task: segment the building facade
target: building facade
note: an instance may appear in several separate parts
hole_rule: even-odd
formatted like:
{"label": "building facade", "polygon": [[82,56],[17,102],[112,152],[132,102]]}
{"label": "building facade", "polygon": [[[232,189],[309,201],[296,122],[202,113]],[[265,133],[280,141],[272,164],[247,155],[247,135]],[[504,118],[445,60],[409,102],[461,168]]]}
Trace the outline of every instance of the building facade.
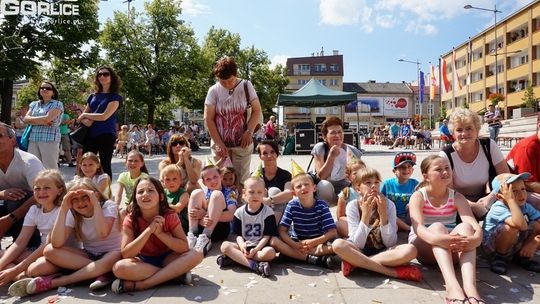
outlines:
{"label": "building facade", "polygon": [[505,118],[511,118],[513,109],[519,108],[523,102],[524,93],[530,84],[536,96],[540,98],[540,1],[535,1],[461,44],[441,56],[441,100],[450,113],[456,107],[467,105],[472,111],[481,112],[490,103],[489,96],[494,93],[498,93],[504,96],[504,101],[500,101],[498,105],[504,112]]}

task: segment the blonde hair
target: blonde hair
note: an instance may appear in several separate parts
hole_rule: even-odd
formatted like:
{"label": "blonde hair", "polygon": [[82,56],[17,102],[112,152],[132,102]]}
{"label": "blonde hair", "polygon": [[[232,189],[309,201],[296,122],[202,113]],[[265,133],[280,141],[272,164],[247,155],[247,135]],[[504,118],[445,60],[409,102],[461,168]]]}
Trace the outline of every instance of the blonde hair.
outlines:
{"label": "blonde hair", "polygon": [[51,180],[57,187],[62,189],[62,191],[55,200],[54,203],[55,206],[60,206],[62,202],[63,198],[67,192],[66,189],[66,185],[61,174],[58,170],[52,169],[48,169],[42,171],[37,174],[33,181],[33,185],[35,186],[35,183],[40,180]]}
{"label": "blonde hair", "polygon": [[[367,167],[366,166],[365,164],[361,159],[357,158],[355,158],[353,159],[347,163],[345,172],[347,177],[348,177],[353,173],[353,169],[356,165],[360,165],[363,167],[357,170],[357,171]],[[343,198],[347,201],[350,195],[350,187],[346,187],[341,191],[343,194]],[[353,182],[355,181],[351,181],[351,183]]]}
{"label": "blonde hair", "polygon": [[[100,191],[90,178],[84,177],[82,178],[76,179],[72,181],[67,184],[67,191],[72,191],[78,189],[84,189],[93,191],[96,195],[101,207],[107,200],[106,196]],[[71,208],[72,216],[73,214],[75,224],[74,231],[77,239],[82,240],[82,230],[83,216],[79,213],[73,208]]]}
{"label": "blonde hair", "polygon": [[294,189],[295,184],[300,180],[307,178],[314,184],[313,178],[307,173],[300,173],[293,177],[291,181],[292,186]]}
{"label": "blonde hair", "polygon": [[477,133],[479,132],[481,127],[481,123],[479,115],[469,109],[463,108],[456,108],[451,114],[449,118],[449,125],[451,130],[454,131],[456,124],[459,124],[467,121],[471,121],[473,124],[475,128]]}
{"label": "blonde hair", "polygon": [[184,185],[187,180],[187,173],[184,168],[179,166],[175,164],[169,164],[164,167],[160,172],[160,179],[163,180],[165,176],[165,175],[173,173],[175,173],[179,175],[181,179],[181,186]]}
{"label": "blonde hair", "polygon": [[220,169],[219,170],[221,175],[223,178],[225,174],[233,174],[235,178],[234,183],[235,186],[238,187],[238,177],[236,173],[236,171],[234,167],[224,167]]}
{"label": "blonde hair", "polygon": [[[249,177],[244,181],[244,185],[246,185],[248,181],[250,181],[254,183],[262,183],[263,187],[265,186],[264,180],[262,178],[255,176],[251,176]],[[245,190],[245,187],[244,188]]]}
{"label": "blonde hair", "polygon": [[367,167],[358,170],[354,182],[353,180],[353,184],[356,188],[357,187],[367,180],[367,179],[374,178],[379,182],[383,181],[382,180],[379,172],[375,169]]}
{"label": "blonde hair", "polygon": [[77,168],[76,172],[77,176],[81,177],[85,177],[85,176],[82,170],[82,163],[85,159],[89,159],[93,161],[98,165],[94,176],[104,174],[103,168],[102,168],[100,160],[96,154],[92,152],[87,152],[82,155],[82,156],[79,163],[80,164]]}

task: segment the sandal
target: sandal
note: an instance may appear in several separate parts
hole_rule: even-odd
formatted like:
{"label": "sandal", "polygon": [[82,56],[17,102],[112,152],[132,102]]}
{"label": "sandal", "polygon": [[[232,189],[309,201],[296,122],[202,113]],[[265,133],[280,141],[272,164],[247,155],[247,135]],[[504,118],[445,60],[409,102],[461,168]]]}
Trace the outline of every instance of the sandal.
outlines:
{"label": "sandal", "polygon": [[467,297],[463,299],[451,298],[445,297],[445,303],[448,304],[468,304],[469,302]]}
{"label": "sandal", "polygon": [[401,265],[403,266],[399,266],[395,267],[397,278],[400,279],[413,281],[417,281],[417,282],[422,280],[422,274],[420,268],[416,266],[410,265]]}
{"label": "sandal", "polygon": [[[113,292],[118,294],[126,292],[131,292],[136,290],[136,282],[134,281],[128,281],[120,279],[115,279],[117,280],[114,280],[111,286],[111,289]],[[126,284],[127,282],[132,283],[133,283],[129,288]]]}
{"label": "sandal", "polygon": [[474,297],[475,296],[471,296],[467,297],[468,302],[471,303],[472,303],[471,300],[477,301],[475,302],[478,304],[486,304],[486,303],[483,299]]}
{"label": "sandal", "polygon": [[514,257],[514,262],[520,266],[521,267],[528,271],[539,273],[540,271],[540,264],[530,258],[515,256]]}
{"label": "sandal", "polygon": [[495,273],[501,275],[505,275],[507,272],[507,263],[506,259],[503,256],[496,254],[490,264],[490,270]]}

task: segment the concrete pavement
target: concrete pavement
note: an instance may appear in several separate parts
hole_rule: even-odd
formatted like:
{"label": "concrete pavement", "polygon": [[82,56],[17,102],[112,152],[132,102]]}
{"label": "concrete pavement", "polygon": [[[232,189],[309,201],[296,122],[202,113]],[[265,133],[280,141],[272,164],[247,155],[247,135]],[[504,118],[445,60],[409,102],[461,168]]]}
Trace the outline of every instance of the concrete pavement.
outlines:
{"label": "concrete pavement", "polygon": [[[391,279],[365,271],[356,271],[347,279],[338,270],[332,271],[305,264],[285,263],[278,262],[272,263],[273,277],[263,278],[241,267],[234,267],[220,270],[215,261],[219,251],[219,243],[214,245],[208,256],[193,271],[194,280],[192,286],[171,283],[146,291],[116,295],[106,288],[92,294],[85,284],[70,286],[63,292],[53,291],[21,299],[8,298],[7,287],[0,287],[0,303],[45,303],[53,301],[60,303],[94,303],[99,302],[122,303],[192,303],[196,302],[215,303],[399,303],[444,303],[444,289],[442,277],[436,266],[422,266],[424,278],[420,283]],[[477,286],[487,303],[540,303],[540,275],[524,271],[514,266],[510,268],[507,276],[498,276],[491,272],[486,261],[479,256],[477,271]],[[367,165],[378,169],[383,179],[393,176],[391,165],[395,151],[381,146],[364,146],[366,153],[363,159]],[[289,170],[291,157],[305,169],[310,159],[310,155],[279,156],[279,166]],[[421,178],[419,163],[428,155],[439,151],[416,151],[418,162],[412,177]],[[163,157],[154,157],[145,160],[151,175],[157,177],[157,165]],[[114,159],[113,164],[114,179],[124,170],[123,159]],[[62,172],[67,181],[74,173],[74,168],[62,167]],[[195,153],[195,157],[205,160],[209,150],[205,149]],[[258,156],[253,154],[251,166],[254,170],[258,164]],[[400,234],[400,240],[406,241],[406,234]]]}

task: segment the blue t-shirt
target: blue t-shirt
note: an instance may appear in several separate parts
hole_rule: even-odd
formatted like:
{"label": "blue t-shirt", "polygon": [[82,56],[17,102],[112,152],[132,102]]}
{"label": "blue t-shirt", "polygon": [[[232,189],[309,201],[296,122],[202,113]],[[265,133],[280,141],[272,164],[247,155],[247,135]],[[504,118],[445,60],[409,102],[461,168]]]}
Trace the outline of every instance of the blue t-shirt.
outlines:
{"label": "blue t-shirt", "polygon": [[419,183],[416,179],[410,178],[406,183],[402,184],[399,183],[397,178],[396,177],[385,180],[381,186],[381,193],[386,196],[389,200],[393,201],[396,207],[396,213],[398,217],[406,215],[407,211],[406,206],[408,205],[410,198],[414,192],[416,187]]}
{"label": "blue t-shirt", "polygon": [[410,136],[411,134],[411,126],[407,124],[404,124],[401,128],[401,136]]}
{"label": "blue t-shirt", "polygon": [[[229,205],[236,205],[237,203],[237,195],[236,191],[230,188],[226,187],[222,187],[221,193],[222,192],[223,193],[225,200],[226,205],[225,209],[227,209]],[[215,190],[211,190],[207,189],[205,192],[205,199],[208,200],[210,199],[211,193]]]}
{"label": "blue t-shirt", "polygon": [[439,128],[440,133],[445,135],[446,136],[451,136],[451,134],[447,126],[447,125],[442,124]]}
{"label": "blue t-shirt", "polygon": [[292,235],[296,237],[300,240],[316,238],[324,234],[328,231],[337,227],[333,219],[328,206],[327,203],[322,200],[316,200],[314,206],[308,209],[304,208],[301,204],[298,198],[294,198],[288,203],[280,223],[280,225],[288,229],[292,227]]}
{"label": "blue t-shirt", "polygon": [[[483,229],[486,235],[500,223],[504,222],[507,218],[511,217],[511,213],[508,207],[504,203],[500,201],[496,201],[491,207],[486,216]],[[525,217],[527,223],[540,219],[540,212],[531,205],[529,203],[525,203],[520,209]]]}
{"label": "blue t-shirt", "polygon": [[[113,101],[119,101],[119,107],[122,105],[123,99],[120,95],[113,93],[95,93],[88,98],[88,105],[92,113],[104,113],[109,103]],[[92,125],[89,130],[89,137],[95,137],[104,134],[111,134],[116,135],[116,125],[117,121],[116,117],[116,113],[113,113],[107,120],[103,121],[94,121]]]}

